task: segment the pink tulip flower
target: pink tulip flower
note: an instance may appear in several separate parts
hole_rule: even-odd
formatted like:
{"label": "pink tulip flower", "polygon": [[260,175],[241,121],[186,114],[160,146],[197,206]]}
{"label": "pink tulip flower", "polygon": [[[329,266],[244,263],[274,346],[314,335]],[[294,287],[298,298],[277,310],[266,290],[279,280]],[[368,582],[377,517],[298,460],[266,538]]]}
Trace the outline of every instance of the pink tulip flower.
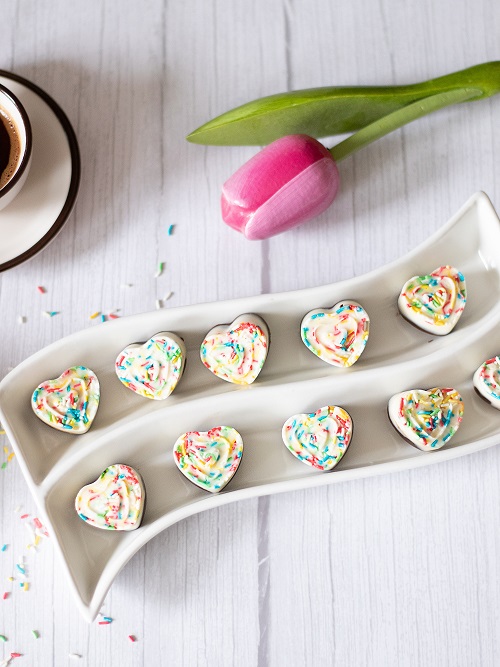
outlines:
{"label": "pink tulip flower", "polygon": [[221,201],[222,217],[229,226],[243,233],[246,238],[253,240],[262,240],[283,232],[320,214],[330,206],[336,196],[339,184],[339,174],[337,166],[329,150],[315,139],[306,135],[289,135],[272,142],[237,170],[223,185]]}

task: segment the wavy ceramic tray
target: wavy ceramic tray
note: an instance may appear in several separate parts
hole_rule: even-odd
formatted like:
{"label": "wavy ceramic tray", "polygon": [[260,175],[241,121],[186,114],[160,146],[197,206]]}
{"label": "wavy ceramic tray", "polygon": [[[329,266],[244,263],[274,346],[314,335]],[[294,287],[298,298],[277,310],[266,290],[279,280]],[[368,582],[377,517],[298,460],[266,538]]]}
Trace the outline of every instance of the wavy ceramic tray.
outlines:
{"label": "wavy ceramic tray", "polygon": [[[43,512],[82,613],[88,621],[94,619],[115,576],[128,560],[154,535],[187,516],[234,500],[336,482],[435,463],[500,444],[500,413],[473,392],[472,373],[484,360],[500,352],[500,222],[487,196],[478,192],[439,232],[404,258],[370,274],[336,284],[292,293],[276,294],[167,310],[115,320],[67,337],[38,352],[13,370],[0,384],[0,416],[37,504]],[[464,397],[465,413],[462,425],[448,447],[426,454],[404,442],[389,423],[386,411],[388,397],[407,388],[454,385]],[[260,313],[269,325],[272,339],[268,359],[255,385],[240,387],[221,381],[202,366],[198,348],[208,330],[245,312]],[[80,520],[74,509],[74,499],[80,487],[94,480],[106,466],[117,462],[129,464],[139,471],[146,485],[147,505],[141,528],[125,534],[96,530]],[[176,391],[165,402],[142,399],[121,385],[115,376],[114,361],[119,351],[131,342],[142,341],[159,331],[172,330],[184,336],[188,350],[186,371]],[[413,327],[399,315],[396,303],[399,289],[410,276],[429,272],[443,263],[459,267],[466,276],[469,300],[460,322],[450,335],[436,338]],[[371,316],[371,333],[365,352],[352,369],[334,369],[311,354],[300,340],[300,321],[311,308],[328,307],[346,297],[360,302]],[[90,432],[75,437],[49,428],[34,416],[29,403],[33,389],[43,380],[58,376],[62,370],[78,363],[94,369],[101,382],[101,404]],[[187,430],[205,430],[220,423],[233,426],[243,435],[245,450],[241,466],[226,490],[214,496],[196,487],[180,474],[173,461],[172,446],[178,435]],[[327,404],[343,405],[354,420],[354,435],[349,451],[332,473],[322,473],[302,464],[287,451],[281,441],[281,425],[293,413],[313,411]]]}

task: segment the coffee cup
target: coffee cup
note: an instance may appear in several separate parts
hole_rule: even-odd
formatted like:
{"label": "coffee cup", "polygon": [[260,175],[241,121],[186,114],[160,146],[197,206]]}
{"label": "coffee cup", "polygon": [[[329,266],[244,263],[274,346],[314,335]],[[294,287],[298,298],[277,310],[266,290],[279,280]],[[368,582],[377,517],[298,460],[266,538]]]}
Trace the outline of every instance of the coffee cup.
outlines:
{"label": "coffee cup", "polygon": [[27,178],[32,159],[32,134],[30,121],[25,109],[16,96],[9,90],[0,84],[0,211],[10,204],[22,188]]}

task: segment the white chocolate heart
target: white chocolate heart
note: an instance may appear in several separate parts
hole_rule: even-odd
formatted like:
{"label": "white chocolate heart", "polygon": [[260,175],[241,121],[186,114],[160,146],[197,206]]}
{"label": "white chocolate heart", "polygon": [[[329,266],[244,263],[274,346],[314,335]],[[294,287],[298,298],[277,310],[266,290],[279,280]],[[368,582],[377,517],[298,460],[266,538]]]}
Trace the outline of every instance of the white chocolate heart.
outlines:
{"label": "white chocolate heart", "polygon": [[326,471],[333,469],[344,455],[351,441],[353,424],[351,417],[343,408],[336,406],[325,406],[313,413],[307,414],[298,414],[291,417],[285,422],[282,431],[283,441],[288,450],[302,462],[319,470]]}
{"label": "white chocolate heart", "polygon": [[142,519],[145,500],[145,490],[140,476],[132,467],[122,464],[115,464],[106,468],[95,482],[85,486],[78,492],[75,501],[75,509],[82,520],[97,528],[121,531],[129,531],[138,528]]}
{"label": "white chocolate heart", "polygon": [[301,336],[304,343],[310,351],[328,364],[339,367],[350,367],[358,360],[366,345],[369,335],[369,316],[358,302],[343,300],[335,305],[330,309],[319,309],[313,310],[306,314],[301,323]]}
{"label": "white chocolate heart", "polygon": [[182,434],[177,440],[173,449],[174,459],[180,471],[192,482],[201,488],[214,493],[221,491],[233,477],[241,461],[243,450],[243,442],[241,436],[234,428],[226,426],[217,426],[206,432],[193,431]]}
{"label": "white chocolate heart", "polygon": [[500,356],[496,356],[484,362],[475,372],[473,378],[473,382],[474,386],[482,397],[489,401],[492,406],[500,410]]}
{"label": "white chocolate heart", "polygon": [[145,344],[132,344],[126,347],[118,356],[115,363],[115,368],[118,378],[125,386],[141,396],[155,400],[164,400],[174,391],[183,373],[186,354],[185,345],[179,337],[170,332],[161,332],[154,335]]}
{"label": "white chocolate heart", "polygon": [[94,372],[83,366],[75,366],[66,370],[57,378],[43,382],[36,388],[32,396],[31,405],[36,415],[44,422],[53,428],[73,434],[81,434],[86,432],[92,424],[98,408],[100,397],[99,382]]}
{"label": "white chocolate heart", "polygon": [[229,382],[241,385],[251,384],[258,376],[265,362],[268,350],[268,342],[269,336],[267,326],[261,318],[253,314],[246,314],[238,317],[228,326],[216,326],[208,332],[201,346],[200,354],[203,364],[216,376]]}
{"label": "white chocolate heart", "polygon": [[457,323],[464,309],[467,297],[465,279],[462,273],[456,268],[449,266],[437,267],[430,275],[415,276],[405,283],[398,299],[398,306],[401,313],[406,319],[419,328],[429,333],[437,335],[445,335],[451,332]]}
{"label": "white chocolate heart", "polygon": [[389,400],[388,411],[391,422],[402,436],[423,451],[430,451],[439,449],[449,442],[459,427],[463,417],[464,408],[462,398],[454,388],[433,388],[428,390],[415,389],[396,394]]}

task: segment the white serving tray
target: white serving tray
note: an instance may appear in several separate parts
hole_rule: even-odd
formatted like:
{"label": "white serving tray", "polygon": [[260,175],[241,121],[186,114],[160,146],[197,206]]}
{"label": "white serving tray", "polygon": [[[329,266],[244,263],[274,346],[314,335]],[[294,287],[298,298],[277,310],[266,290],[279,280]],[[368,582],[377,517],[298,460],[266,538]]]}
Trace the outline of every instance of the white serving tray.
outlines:
{"label": "white serving tray", "polygon": [[[41,350],[14,369],[0,384],[0,417],[32,493],[46,521],[82,614],[89,622],[95,618],[110,585],[121,568],[153,536],[186,516],[236,500],[408,469],[454,458],[500,443],[500,413],[474,393],[471,375],[484,360],[500,352],[500,222],[486,194],[476,193],[444,227],[408,256],[369,274],[325,287],[158,311],[119,319],[73,334]],[[464,398],[465,410],[462,426],[448,446],[428,454],[409,445],[395,431],[387,418],[387,400],[395,393],[412,388],[428,388],[439,385],[456,387]],[[256,383],[241,388],[216,378],[201,363],[198,350],[206,332],[216,324],[231,322],[237,315],[254,312],[264,317],[271,330],[269,357]],[[141,528],[131,532],[119,533],[98,530],[84,523],[73,509],[77,491],[113,463],[126,463],[139,471],[145,483],[147,504]],[[186,372],[174,393],[165,401],[147,401],[124,387],[115,376],[114,361],[121,348],[167,329],[184,337],[188,351]],[[468,295],[467,306],[454,332],[438,338],[416,329],[398,314],[397,299],[400,288],[412,275],[425,274],[443,264],[456,265],[466,276]],[[344,298],[360,302],[371,317],[370,339],[359,361],[349,369],[335,369],[311,354],[300,340],[300,323],[304,313],[316,307],[329,307]],[[81,363],[95,371],[101,383],[101,403],[91,431],[79,437],[57,431],[38,420],[30,408],[31,393],[41,381],[58,376],[64,369]],[[206,430],[219,424],[234,426],[242,435],[245,447],[242,462],[233,480],[220,495],[211,495],[192,484],[178,470],[171,455],[174,441],[187,430]],[[291,414],[314,411],[325,404],[341,405],[353,416],[354,436],[348,452],[331,473],[319,472],[301,463],[287,451],[281,440],[281,426]]]}

